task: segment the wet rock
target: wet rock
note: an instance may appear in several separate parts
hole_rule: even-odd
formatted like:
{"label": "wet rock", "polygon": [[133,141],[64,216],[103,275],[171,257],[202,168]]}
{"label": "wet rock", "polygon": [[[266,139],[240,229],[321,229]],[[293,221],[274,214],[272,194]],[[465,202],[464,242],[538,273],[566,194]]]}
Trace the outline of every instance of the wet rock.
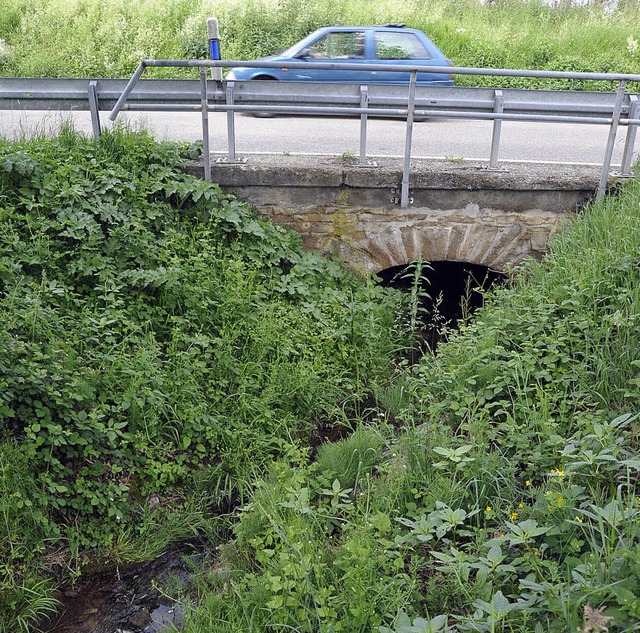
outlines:
{"label": "wet rock", "polygon": [[136,612],[130,617],[128,622],[129,626],[140,629],[144,629],[151,621],[151,616],[149,611],[147,608],[143,608]]}
{"label": "wet rock", "polygon": [[163,633],[170,630],[172,626],[180,630],[184,623],[184,608],[180,605],[176,605],[169,607],[165,605],[161,605],[151,613],[152,623],[144,629],[143,633]]}

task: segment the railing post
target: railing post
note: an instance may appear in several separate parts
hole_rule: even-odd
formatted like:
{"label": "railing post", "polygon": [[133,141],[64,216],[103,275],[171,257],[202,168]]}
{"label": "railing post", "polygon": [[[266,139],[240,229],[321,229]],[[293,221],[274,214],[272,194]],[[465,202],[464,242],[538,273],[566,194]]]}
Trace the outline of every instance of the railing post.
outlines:
{"label": "railing post", "polygon": [[[493,130],[489,169],[498,169],[498,157],[501,133],[502,119],[496,116],[493,121]],[[494,96],[495,102],[493,111],[497,114],[502,114],[504,110],[504,98],[502,90],[494,90]]]}
{"label": "railing post", "polygon": [[405,145],[404,166],[401,193],[401,208],[408,208],[409,200],[409,180],[410,164],[412,145],[413,120],[414,116],[417,76],[417,71],[413,70],[410,75],[407,112],[407,121]]}
{"label": "railing post", "polygon": [[97,91],[97,81],[93,80],[89,82],[88,89],[88,97],[93,133],[95,139],[99,139],[101,135],[101,129]]}
{"label": "railing post", "polygon": [[[227,161],[231,162],[236,160],[235,151],[235,112],[232,110],[227,110],[227,125],[228,147],[228,152]],[[234,101],[234,81],[227,82],[226,95],[226,104],[229,106],[233,105]]]}
{"label": "railing post", "polygon": [[626,80],[621,79],[618,84],[616,99],[612,116],[608,139],[603,164],[601,178],[596,195],[596,199],[601,199],[605,197],[609,172],[615,144],[616,136],[626,89]]}
{"label": "railing post", "polygon": [[[627,131],[621,167],[622,175],[627,176],[631,175],[631,166],[633,151],[636,139],[638,124],[629,123]],[[629,120],[637,119],[639,115],[639,104],[637,95],[631,95],[630,99]]]}
{"label": "railing post", "polygon": [[209,143],[210,143],[208,108],[207,79],[206,68],[200,65],[199,69],[201,85],[201,101],[202,121],[203,143],[204,173],[204,180],[211,183],[211,160]]}
{"label": "railing post", "polygon": [[[367,119],[368,117],[366,112],[362,112],[360,118],[360,148],[359,165],[364,166],[367,164],[366,157],[367,126]],[[368,107],[369,98],[368,91],[368,86],[360,86],[360,107],[364,109]]]}

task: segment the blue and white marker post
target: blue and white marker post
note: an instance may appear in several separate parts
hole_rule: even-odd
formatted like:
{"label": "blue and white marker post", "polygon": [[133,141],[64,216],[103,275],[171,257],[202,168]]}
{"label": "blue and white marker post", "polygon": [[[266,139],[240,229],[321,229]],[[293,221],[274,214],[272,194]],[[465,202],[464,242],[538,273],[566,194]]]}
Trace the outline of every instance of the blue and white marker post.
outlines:
{"label": "blue and white marker post", "polygon": [[[221,58],[220,45],[218,27],[218,22],[217,18],[209,18],[207,21],[207,29],[209,44],[210,60],[220,60]],[[222,81],[222,67],[215,67],[211,69],[212,79],[216,81]]]}

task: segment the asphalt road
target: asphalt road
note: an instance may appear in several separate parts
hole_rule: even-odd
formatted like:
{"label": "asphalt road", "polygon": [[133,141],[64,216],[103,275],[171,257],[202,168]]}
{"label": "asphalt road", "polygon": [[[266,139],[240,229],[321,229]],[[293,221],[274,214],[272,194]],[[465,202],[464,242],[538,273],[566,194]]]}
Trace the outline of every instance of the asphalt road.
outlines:
{"label": "asphalt road", "polygon": [[[280,116],[268,119],[235,116],[236,154],[240,156],[256,153],[283,154],[359,155],[360,122],[358,118],[333,118]],[[506,162],[510,161],[602,165],[609,130],[607,126],[576,124],[550,124],[507,121],[503,123],[499,159]],[[491,146],[492,122],[450,119],[432,119],[414,124],[412,151],[413,157],[480,160],[488,162]],[[91,133],[89,112],[0,111],[0,134],[10,138],[55,129],[62,120],[73,120],[76,129]],[[122,112],[116,122],[127,122],[134,127],[143,126],[153,131],[158,139],[193,141],[201,139],[201,115],[197,113],[146,113]],[[399,120],[374,119],[369,121],[367,136],[367,157],[404,156],[406,124]],[[210,116],[210,149],[215,154],[226,155],[228,151],[226,114],[213,112]],[[615,168],[621,161],[627,127],[619,129],[612,163]],[[107,118],[108,113],[101,113],[103,129],[113,125]]]}

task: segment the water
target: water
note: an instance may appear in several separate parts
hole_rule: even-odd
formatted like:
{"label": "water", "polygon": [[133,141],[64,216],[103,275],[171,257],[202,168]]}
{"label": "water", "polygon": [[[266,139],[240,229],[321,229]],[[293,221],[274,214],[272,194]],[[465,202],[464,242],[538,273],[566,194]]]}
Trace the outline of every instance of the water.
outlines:
{"label": "water", "polygon": [[188,584],[189,574],[180,551],[166,554],[153,561],[118,568],[82,577],[74,586],[61,588],[58,598],[63,604],[57,616],[47,623],[41,624],[42,633],[164,633],[172,629],[172,625],[180,629],[184,620],[184,608],[173,603],[156,589],[170,579],[172,584]]}

